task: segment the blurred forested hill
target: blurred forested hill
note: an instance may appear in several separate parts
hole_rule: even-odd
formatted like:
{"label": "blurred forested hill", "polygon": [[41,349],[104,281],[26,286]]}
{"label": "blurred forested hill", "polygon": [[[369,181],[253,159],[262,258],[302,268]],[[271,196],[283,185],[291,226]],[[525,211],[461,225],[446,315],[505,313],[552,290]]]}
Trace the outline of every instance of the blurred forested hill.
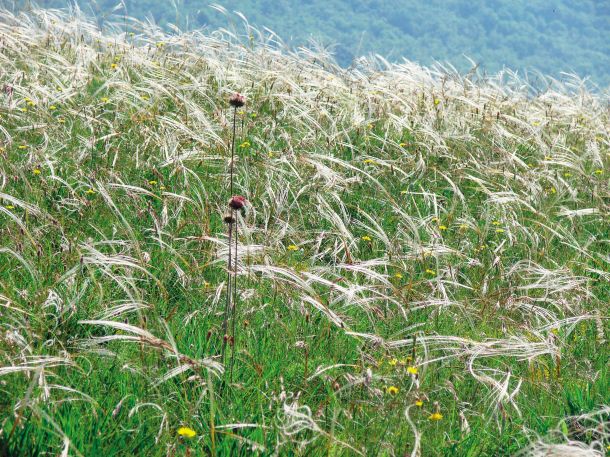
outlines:
{"label": "blurred forested hill", "polygon": [[[404,57],[426,65],[437,60],[452,63],[463,71],[471,66],[464,55],[473,59],[490,73],[505,67],[517,70],[534,69],[557,77],[562,72],[574,72],[581,76],[591,76],[591,81],[605,88],[610,84],[610,0],[358,0],[228,0],[217,2],[230,12],[239,11],[256,27],[268,27],[290,44],[299,46],[312,38],[325,44],[334,44],[334,53],[341,64],[348,65],[355,56],[376,52],[393,61]],[[227,17],[209,6],[211,2],[196,0],[124,0],[126,5],[113,13],[152,19],[162,25],[174,22],[183,28],[207,27],[214,29],[228,26]],[[118,0],[77,0],[83,10],[104,16],[118,4]],[[47,7],[67,6],[69,0],[38,0],[37,5]],[[12,6],[15,0],[0,0],[0,4]],[[240,21],[237,16],[231,15],[234,21]]]}

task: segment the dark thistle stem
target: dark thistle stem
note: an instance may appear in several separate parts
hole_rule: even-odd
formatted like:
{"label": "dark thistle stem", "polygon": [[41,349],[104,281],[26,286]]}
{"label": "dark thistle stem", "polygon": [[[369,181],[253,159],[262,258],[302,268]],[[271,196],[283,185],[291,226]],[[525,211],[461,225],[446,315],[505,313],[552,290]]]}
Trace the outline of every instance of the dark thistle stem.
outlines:
{"label": "dark thistle stem", "polygon": [[238,301],[237,285],[238,263],[238,229],[237,216],[234,225],[234,242],[235,246],[234,259],[234,267],[233,290],[233,305],[231,318],[232,320],[232,324],[231,339],[232,347],[230,369],[230,382],[232,382],[233,376],[233,369],[237,338],[236,333],[236,316]]}
{"label": "dark thistle stem", "polygon": [[[242,107],[245,103],[245,97],[238,93],[230,96],[229,103],[234,108],[233,115],[233,129],[231,143],[230,184],[230,192],[231,198],[229,202],[230,214],[224,218],[229,225],[227,285],[227,292],[225,310],[223,322],[223,339],[222,360],[225,361],[225,353],[228,340],[232,344],[230,378],[232,382],[232,370],[234,361],[235,345],[235,319],[237,299],[238,243],[238,231],[236,210],[242,210],[246,201],[244,197],[233,195],[234,189],[235,148],[236,132],[236,120],[237,108]],[[235,240],[235,250],[234,261],[232,258],[232,243],[233,237]],[[231,326],[231,337],[227,334],[229,319],[232,319]]]}
{"label": "dark thistle stem", "polygon": [[[223,320],[223,333],[222,360],[224,361],[227,342],[229,337],[227,333],[229,313],[231,312],[231,296],[233,292],[232,283],[232,251],[231,253],[232,241],[233,226],[235,223],[235,213],[233,209],[231,209],[228,223],[229,227],[228,240],[228,248],[227,284],[225,308]],[[233,119],[233,132],[231,140],[230,182],[230,195],[233,195],[234,183],[234,168],[235,148],[236,126],[236,116],[237,106],[234,106]]]}
{"label": "dark thistle stem", "polygon": [[231,152],[230,175],[230,195],[233,196],[234,182],[234,164],[235,148],[236,126],[236,113],[237,107],[234,107],[233,124],[233,130],[231,146]]}
{"label": "dark thistle stem", "polygon": [[229,218],[228,245],[229,245],[228,256],[227,279],[226,300],[223,321],[223,342],[221,358],[224,361],[225,352],[228,338],[227,330],[228,324],[228,318],[231,307],[232,277],[232,269],[231,246],[233,229],[234,211],[231,210]]}

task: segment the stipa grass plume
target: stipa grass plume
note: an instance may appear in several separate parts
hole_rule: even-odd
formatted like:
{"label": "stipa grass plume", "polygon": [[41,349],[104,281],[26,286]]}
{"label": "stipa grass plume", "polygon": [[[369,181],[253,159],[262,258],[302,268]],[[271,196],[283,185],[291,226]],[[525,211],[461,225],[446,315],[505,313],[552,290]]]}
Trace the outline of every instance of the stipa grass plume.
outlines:
{"label": "stipa grass plume", "polygon": [[[544,436],[536,437],[531,444],[516,454],[516,457],[540,457],[544,456],[557,457],[604,457],[610,449],[608,442],[610,438],[610,408],[606,406],[589,413],[566,417],[554,428]],[[586,436],[586,440],[581,439]]]}

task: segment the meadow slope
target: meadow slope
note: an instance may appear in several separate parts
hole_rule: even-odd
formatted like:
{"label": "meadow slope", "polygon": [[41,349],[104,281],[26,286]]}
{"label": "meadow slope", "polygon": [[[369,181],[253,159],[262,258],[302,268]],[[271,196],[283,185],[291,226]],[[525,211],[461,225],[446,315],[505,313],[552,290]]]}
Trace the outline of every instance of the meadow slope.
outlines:
{"label": "meadow slope", "polygon": [[[475,71],[463,76],[447,68],[364,60],[348,70],[337,66],[329,55],[305,48],[290,53],[253,28],[244,39],[226,32],[170,34],[128,18],[102,30],[83,17],[46,9],[19,16],[0,11],[0,456],[169,456],[204,455],[371,456],[605,455],[610,444],[609,334],[610,266],[610,112],[607,94],[592,94],[580,80],[553,81],[539,94],[509,72],[484,78]],[[231,140],[235,119],[234,193],[247,197],[248,210],[238,214],[237,275],[227,274],[228,227],[224,220],[230,194]],[[226,312],[227,280],[237,287],[237,307]],[[236,91],[246,95],[246,105],[234,110],[228,100]]]}

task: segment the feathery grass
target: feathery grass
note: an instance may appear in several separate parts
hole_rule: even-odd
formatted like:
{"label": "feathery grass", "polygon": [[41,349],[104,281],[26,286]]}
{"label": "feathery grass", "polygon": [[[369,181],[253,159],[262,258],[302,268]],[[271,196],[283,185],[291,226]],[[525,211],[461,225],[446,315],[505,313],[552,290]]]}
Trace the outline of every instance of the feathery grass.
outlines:
{"label": "feathery grass", "polygon": [[[610,149],[608,96],[589,92],[580,80],[550,81],[547,91],[533,94],[526,82],[507,71],[492,77],[462,75],[446,67],[423,68],[412,63],[389,64],[380,58],[363,60],[344,70],[320,49],[285,50],[273,34],[246,26],[247,42],[230,30],[166,34],[152,25],[127,19],[101,30],[77,11],[35,10],[19,17],[0,10],[0,387],[0,454],[7,455],[424,455],[604,455],[610,439],[608,356],[608,303],[610,299]],[[234,257],[240,307],[236,322],[240,333],[231,382],[221,358],[227,253],[232,249],[223,220],[231,165],[227,146],[233,128],[228,96],[236,91],[246,94],[249,103],[238,111],[234,193],[245,196],[252,205],[245,218],[236,218],[240,234]]]}

